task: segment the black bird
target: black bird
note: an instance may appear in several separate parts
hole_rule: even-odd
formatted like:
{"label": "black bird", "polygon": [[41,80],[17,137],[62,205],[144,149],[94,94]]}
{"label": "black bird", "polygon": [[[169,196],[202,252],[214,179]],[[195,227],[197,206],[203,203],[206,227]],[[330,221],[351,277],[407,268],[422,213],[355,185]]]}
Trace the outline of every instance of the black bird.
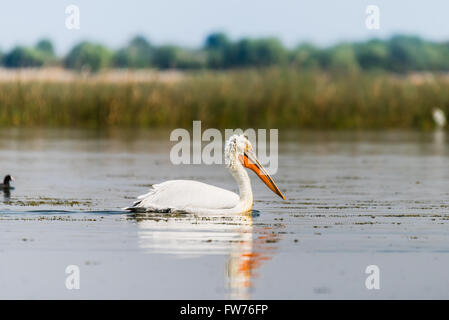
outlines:
{"label": "black bird", "polygon": [[0,189],[6,190],[10,190],[15,188],[10,185],[11,180],[12,181],[14,181],[14,178],[10,175],[6,175],[4,178],[3,183],[0,183]]}

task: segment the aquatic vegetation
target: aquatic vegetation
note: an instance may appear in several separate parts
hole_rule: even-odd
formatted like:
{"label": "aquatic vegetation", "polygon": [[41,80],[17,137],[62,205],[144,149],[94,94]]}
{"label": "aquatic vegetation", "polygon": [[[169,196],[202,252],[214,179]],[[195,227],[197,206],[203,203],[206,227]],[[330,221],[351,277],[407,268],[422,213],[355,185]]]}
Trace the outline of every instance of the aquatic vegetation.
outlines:
{"label": "aquatic vegetation", "polygon": [[101,221],[94,218],[84,217],[78,218],[74,218],[68,215],[67,216],[63,216],[49,215],[33,217],[34,216],[20,216],[20,215],[16,217],[13,215],[10,216],[0,217],[0,221],[19,221],[23,222],[28,221],[52,221],[73,222],[94,222]]}
{"label": "aquatic vegetation", "polygon": [[39,206],[43,205],[60,206],[66,207],[83,206],[90,206],[93,202],[86,200],[61,199],[55,198],[39,197],[35,199],[10,200],[6,201],[5,200],[5,204],[16,206]]}
{"label": "aquatic vegetation", "polygon": [[99,128],[120,127],[147,128],[164,127],[168,128],[183,127],[190,128],[193,120],[201,119],[204,127],[231,128],[238,127],[332,129],[358,129],[403,128],[430,129],[436,127],[431,114],[435,106],[449,114],[449,76],[442,74],[417,74],[401,75],[378,72],[326,72],[279,68],[188,72],[171,80],[158,80],[159,76],[143,80],[131,73],[112,81],[106,76],[76,77],[65,80],[14,80],[0,81],[0,125],[24,127],[80,127]]}

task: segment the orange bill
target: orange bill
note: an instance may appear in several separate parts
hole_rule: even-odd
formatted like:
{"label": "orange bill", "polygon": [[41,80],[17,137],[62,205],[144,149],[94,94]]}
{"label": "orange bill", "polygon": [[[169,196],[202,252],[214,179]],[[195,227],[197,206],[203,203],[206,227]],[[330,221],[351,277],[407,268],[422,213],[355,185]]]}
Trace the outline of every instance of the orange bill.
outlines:
{"label": "orange bill", "polygon": [[250,150],[246,150],[243,155],[240,159],[245,167],[252,170],[268,187],[270,189],[280,197],[285,200],[285,196],[281,192],[271,177],[260,163],[257,158],[255,154]]}

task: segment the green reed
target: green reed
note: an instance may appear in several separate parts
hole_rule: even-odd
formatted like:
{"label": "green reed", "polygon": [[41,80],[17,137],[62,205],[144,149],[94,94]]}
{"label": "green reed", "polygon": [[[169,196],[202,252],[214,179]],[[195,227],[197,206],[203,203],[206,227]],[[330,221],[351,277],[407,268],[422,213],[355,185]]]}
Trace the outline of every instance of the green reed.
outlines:
{"label": "green reed", "polygon": [[449,79],[447,75],[420,74],[404,76],[376,72],[330,73],[284,69],[246,70],[215,72],[207,71],[187,74],[175,81],[151,81],[141,82],[128,79],[116,82],[83,80],[64,81],[8,81],[0,83],[0,126],[37,127],[164,127],[191,127],[193,120],[203,120],[203,127],[234,128],[297,128],[320,129],[354,129],[409,128],[428,129],[433,128],[432,109],[437,106],[449,114]]}

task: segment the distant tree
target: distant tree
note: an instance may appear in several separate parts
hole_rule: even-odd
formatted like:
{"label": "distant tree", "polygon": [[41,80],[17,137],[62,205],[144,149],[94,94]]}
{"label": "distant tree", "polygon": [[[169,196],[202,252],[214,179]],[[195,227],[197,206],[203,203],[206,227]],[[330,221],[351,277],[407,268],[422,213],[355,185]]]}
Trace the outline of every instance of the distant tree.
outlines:
{"label": "distant tree", "polygon": [[165,45],[155,49],[153,60],[154,65],[159,68],[164,69],[175,68],[176,66],[177,61],[180,49],[178,47],[170,45]]}
{"label": "distant tree", "polygon": [[291,53],[290,58],[291,62],[296,66],[304,68],[316,68],[320,66],[320,63],[318,59],[318,54],[320,49],[309,43],[305,43],[300,45]]}
{"label": "distant tree", "polygon": [[[276,66],[289,64],[301,68],[319,68],[326,70],[348,71],[373,69],[404,73],[412,71],[449,71],[449,43],[427,41],[415,36],[398,35],[385,40],[374,39],[363,42],[349,43],[342,43],[326,48],[320,48],[308,43],[304,43],[292,50],[287,50],[277,38],[246,39],[231,41],[225,33],[216,32],[208,35],[201,49],[192,49],[169,45],[154,47],[142,36],[136,36],[124,47],[114,52],[101,45],[83,41],[73,48],[62,61],[65,67],[79,70],[87,67],[94,72],[107,67],[132,68],[143,68],[154,67],[162,69],[174,68],[185,69],[211,68],[216,69]],[[0,56],[0,60],[3,65],[10,68],[19,67],[39,67],[59,63],[51,40],[42,39],[32,48],[18,46]]]}
{"label": "distant tree", "polygon": [[257,60],[256,64],[263,66],[278,64],[282,64],[286,62],[287,58],[287,52],[280,41],[275,38],[269,38],[265,39],[261,39],[256,42],[256,60]]}
{"label": "distant tree", "polygon": [[249,39],[243,39],[232,45],[228,51],[226,57],[226,64],[229,66],[259,66],[257,67],[270,66],[276,64],[282,64],[286,62],[288,57],[287,52],[280,42],[280,41],[274,38],[268,38],[264,39],[253,40]]}
{"label": "distant tree", "polygon": [[387,43],[389,51],[388,64],[388,68],[393,71],[400,72],[405,72],[413,70],[421,71],[422,70],[448,70],[449,66],[449,49],[447,45],[425,41],[418,37],[406,36],[393,36]]}
{"label": "distant tree", "polygon": [[366,70],[376,69],[397,72],[404,72],[426,70],[449,70],[449,45],[442,43],[435,43],[423,40],[417,37],[403,36],[395,36],[387,40],[373,39],[365,42],[340,44],[329,48],[322,49],[318,49],[310,45],[303,45],[294,50],[290,57],[293,64],[303,67],[310,65],[318,65],[324,69],[349,70],[355,70],[359,68]]}
{"label": "distant tree", "polygon": [[154,50],[150,43],[142,36],[137,36],[131,40],[127,47],[123,48],[119,50],[114,54],[113,61],[113,65],[117,67],[126,68],[145,68],[150,66],[153,55]]}
{"label": "distant tree", "polygon": [[359,65],[365,70],[370,69],[385,69],[388,67],[389,51],[387,44],[383,41],[374,39],[367,42],[356,44],[354,46],[355,54]]}
{"label": "distant tree", "polygon": [[138,48],[142,50],[150,51],[151,49],[151,45],[145,37],[141,35],[137,35],[139,36],[135,36],[131,41],[130,40],[129,47],[133,47]]}
{"label": "distant tree", "polygon": [[54,57],[55,55],[54,48],[50,40],[46,39],[42,39],[36,44],[35,49],[43,53],[44,53],[50,57]]}
{"label": "distant tree", "polygon": [[229,46],[231,42],[230,41],[226,34],[222,33],[213,33],[209,35],[208,35],[205,42],[205,49],[221,49],[219,50],[225,49]]}
{"label": "distant tree", "polygon": [[49,65],[56,64],[58,61],[54,51],[54,48],[50,40],[44,39],[42,39],[35,45],[34,50],[35,50],[41,55],[44,62],[44,65]]}
{"label": "distant tree", "polygon": [[427,43],[423,50],[425,55],[427,56],[427,70],[445,71],[449,71],[449,43]]}
{"label": "distant tree", "polygon": [[422,41],[418,37],[398,36],[394,36],[388,41],[389,53],[389,68],[394,71],[403,72],[407,71],[408,69],[413,70],[419,70],[423,69],[424,63],[422,53],[418,52],[422,49]]}
{"label": "distant tree", "polygon": [[245,66],[254,65],[256,61],[256,49],[254,40],[246,39],[242,39],[232,46],[228,53],[226,61],[228,65],[235,66]]}
{"label": "distant tree", "polygon": [[205,52],[198,50],[190,50],[182,49],[177,52],[176,61],[176,67],[180,69],[202,69],[207,67],[207,60],[208,58]]}
{"label": "distant tree", "polygon": [[197,69],[206,67],[206,62],[207,58],[205,53],[201,51],[191,50],[184,49],[176,46],[170,45],[165,45],[155,49],[153,57],[153,65],[158,68],[163,69],[168,69],[172,68],[181,69]]}
{"label": "distant tree", "polygon": [[123,68],[130,68],[131,63],[130,63],[129,59],[130,60],[127,48],[121,48],[113,54],[112,60],[112,64],[114,67]]}
{"label": "distant tree", "polygon": [[29,48],[19,46],[14,48],[8,53],[4,56],[3,61],[4,66],[8,68],[18,68],[35,67],[39,67],[45,64],[45,57],[42,53],[37,50]]}
{"label": "distant tree", "polygon": [[328,68],[338,71],[356,71],[359,67],[353,47],[349,44],[341,44],[334,47],[329,51],[328,58]]}
{"label": "distant tree", "polygon": [[112,55],[110,51],[105,47],[101,45],[88,42],[82,42],[74,47],[69,53],[66,57],[64,61],[66,67],[72,69],[81,70],[84,68],[88,67],[91,71],[95,72],[101,69],[109,66],[111,59]]}
{"label": "distant tree", "polygon": [[230,47],[231,43],[227,36],[223,33],[211,33],[206,39],[204,47],[207,53],[207,66],[214,68],[222,68],[226,66],[226,57]]}

